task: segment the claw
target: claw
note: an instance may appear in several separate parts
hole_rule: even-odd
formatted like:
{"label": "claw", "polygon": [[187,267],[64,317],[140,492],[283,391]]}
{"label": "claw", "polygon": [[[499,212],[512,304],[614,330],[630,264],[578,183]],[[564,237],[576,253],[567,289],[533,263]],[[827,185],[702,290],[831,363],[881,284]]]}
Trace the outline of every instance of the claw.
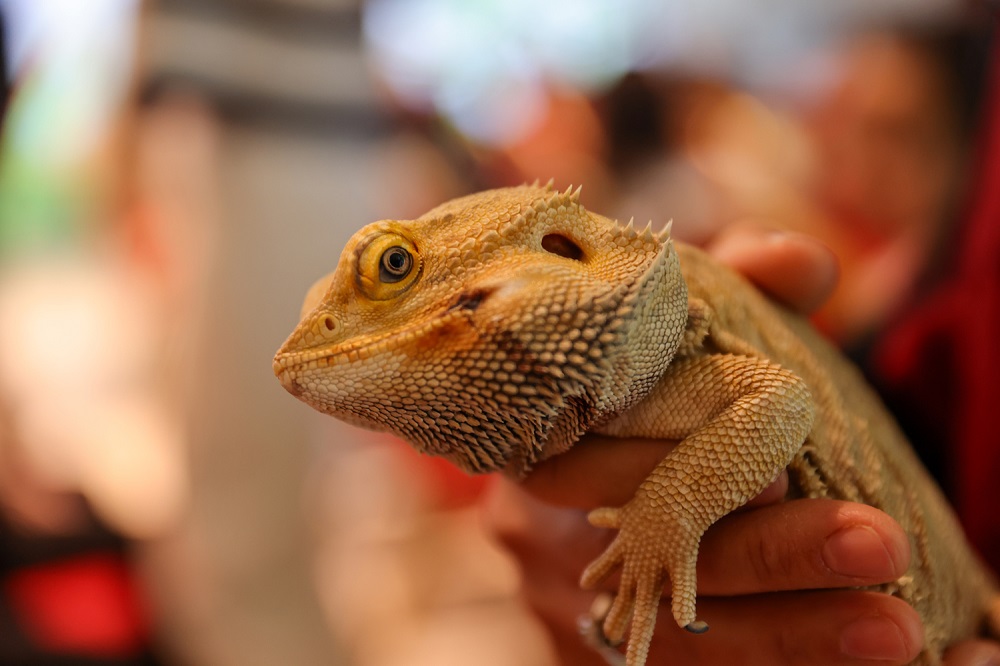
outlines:
{"label": "claw", "polygon": [[685,626],[684,629],[693,634],[703,634],[709,630],[709,626],[706,622],[702,621],[696,621]]}

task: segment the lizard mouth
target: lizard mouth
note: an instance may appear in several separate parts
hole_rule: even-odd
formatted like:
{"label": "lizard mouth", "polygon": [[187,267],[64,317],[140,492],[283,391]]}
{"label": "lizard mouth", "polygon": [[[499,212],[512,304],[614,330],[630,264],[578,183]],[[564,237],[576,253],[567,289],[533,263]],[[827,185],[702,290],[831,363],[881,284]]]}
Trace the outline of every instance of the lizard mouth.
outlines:
{"label": "lizard mouth", "polygon": [[320,345],[303,349],[297,347],[291,339],[284,344],[273,359],[272,368],[275,375],[286,389],[294,395],[302,394],[302,390],[295,378],[307,371],[359,362],[387,351],[401,349],[409,343],[429,338],[441,329],[460,320],[467,319],[470,313],[475,311],[493,290],[487,289],[477,289],[461,294],[441,315],[422,322],[376,336],[362,339],[356,338],[332,345]]}

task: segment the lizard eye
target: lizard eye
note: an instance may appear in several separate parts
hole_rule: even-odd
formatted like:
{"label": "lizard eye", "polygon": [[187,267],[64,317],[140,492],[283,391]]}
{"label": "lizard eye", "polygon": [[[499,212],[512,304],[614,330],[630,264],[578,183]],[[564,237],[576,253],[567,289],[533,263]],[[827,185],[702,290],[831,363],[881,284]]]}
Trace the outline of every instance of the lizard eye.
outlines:
{"label": "lizard eye", "polygon": [[394,283],[400,281],[408,275],[413,265],[413,256],[404,248],[397,245],[386,250],[381,256],[379,264],[379,277],[382,282],[389,283]]}
{"label": "lizard eye", "polygon": [[419,278],[422,268],[422,260],[415,244],[405,236],[394,230],[376,232],[361,240],[355,252],[356,268],[356,284],[365,296],[376,301],[383,301],[393,299],[408,290]]}

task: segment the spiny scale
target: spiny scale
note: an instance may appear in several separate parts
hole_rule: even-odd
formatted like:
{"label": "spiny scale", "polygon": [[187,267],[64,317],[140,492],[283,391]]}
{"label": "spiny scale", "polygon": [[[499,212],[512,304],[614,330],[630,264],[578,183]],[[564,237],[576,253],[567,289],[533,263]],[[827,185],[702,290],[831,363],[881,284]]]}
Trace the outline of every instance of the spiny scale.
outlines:
{"label": "spiny scale", "polygon": [[663,230],[659,233],[657,237],[659,241],[664,242],[668,241],[671,238],[672,232],[673,219],[670,219],[666,224]]}

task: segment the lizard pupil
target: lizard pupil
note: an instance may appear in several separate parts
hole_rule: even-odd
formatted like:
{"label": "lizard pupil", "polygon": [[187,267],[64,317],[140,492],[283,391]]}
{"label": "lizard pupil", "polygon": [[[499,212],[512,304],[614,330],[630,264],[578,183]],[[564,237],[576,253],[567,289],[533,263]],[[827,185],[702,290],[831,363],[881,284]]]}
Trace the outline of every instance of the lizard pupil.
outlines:
{"label": "lizard pupil", "polygon": [[410,272],[413,262],[412,255],[405,249],[398,246],[394,246],[385,251],[382,256],[380,262],[380,279],[384,282],[392,283],[400,281]]}

